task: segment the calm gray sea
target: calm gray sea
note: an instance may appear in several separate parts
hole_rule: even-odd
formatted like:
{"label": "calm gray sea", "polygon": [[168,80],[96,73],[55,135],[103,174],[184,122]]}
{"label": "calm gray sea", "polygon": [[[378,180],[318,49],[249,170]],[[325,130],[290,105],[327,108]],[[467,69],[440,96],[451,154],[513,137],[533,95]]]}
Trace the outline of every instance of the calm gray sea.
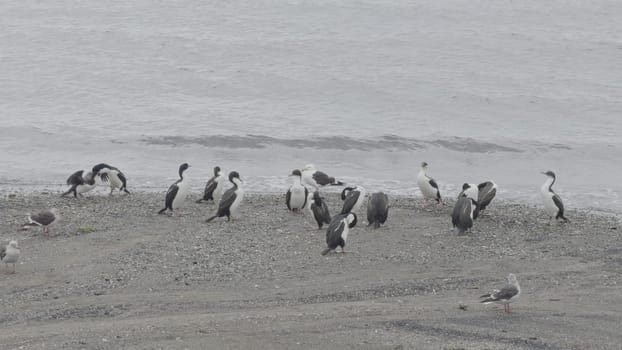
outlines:
{"label": "calm gray sea", "polygon": [[141,0],[128,2],[98,1],[0,2],[0,148],[0,186],[4,192],[42,187],[59,191],[68,174],[104,161],[122,169],[129,179],[129,188],[164,192],[176,176],[179,163],[190,162],[194,189],[200,190],[215,165],[240,172],[250,192],[282,192],[287,186],[287,173],[308,163],[347,182],[363,185],[369,190],[420,196],[414,180],[421,161],[427,161],[445,196],[454,197],[463,182],[496,181],[500,188],[499,199],[540,205],[539,188],[546,178],[540,172],[553,169],[559,177],[555,188],[568,207],[621,213],[622,97],[622,3],[607,1],[431,1],[199,1],[167,2]]}

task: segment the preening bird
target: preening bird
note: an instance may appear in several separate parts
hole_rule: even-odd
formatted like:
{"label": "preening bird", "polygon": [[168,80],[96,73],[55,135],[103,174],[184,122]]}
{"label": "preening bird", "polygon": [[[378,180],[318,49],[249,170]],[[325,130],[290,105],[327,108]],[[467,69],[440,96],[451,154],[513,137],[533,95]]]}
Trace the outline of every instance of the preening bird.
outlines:
{"label": "preening bird", "polygon": [[564,206],[560,197],[551,189],[556,180],[556,176],[554,172],[550,171],[547,171],[542,173],[547,176],[547,179],[541,188],[541,193],[544,204],[545,211],[551,218],[551,220],[556,220],[561,219],[568,222],[568,219],[564,217]]}
{"label": "preening bird", "polygon": [[208,223],[217,217],[221,217],[226,216],[228,221],[232,220],[235,216],[235,215],[244,196],[244,190],[241,186],[242,182],[239,175],[237,171],[233,171],[229,173],[229,180],[234,186],[225,191],[217,209],[216,214],[206,220]]}
{"label": "preening bird", "polygon": [[327,174],[321,171],[316,170],[314,164],[308,164],[303,167],[302,172],[302,181],[304,185],[312,187],[314,191],[319,190],[319,187],[329,185],[343,185],[343,182],[337,180],[333,177],[328,176]]}
{"label": "preening bird", "polygon": [[59,219],[58,211],[54,208],[50,209],[41,211],[39,213],[32,215],[28,213],[27,218],[28,222],[23,225],[25,226],[38,226],[42,227],[42,233],[49,236],[49,226],[58,221]]}
{"label": "preening bird", "polygon": [[366,191],[363,187],[359,186],[352,187],[345,187],[341,194],[341,198],[344,202],[342,207],[341,214],[345,214],[349,212],[357,212],[364,201],[366,193]]}
{"label": "preening bird", "polygon": [[114,194],[113,193],[114,189],[119,189],[119,192],[123,191],[128,194],[131,194],[127,189],[127,180],[124,174],[117,168],[104,163],[100,163],[93,167],[92,172],[94,177],[99,175],[103,182],[108,182],[111,188],[110,195]]}
{"label": "preening bird", "polygon": [[367,214],[368,226],[373,225],[375,229],[378,228],[383,224],[384,224],[388,217],[389,207],[389,202],[388,197],[385,193],[381,192],[377,192],[372,194],[368,202],[367,207]]}
{"label": "preening bird", "polygon": [[196,202],[213,200],[217,206],[224,192],[225,185],[226,179],[218,165],[214,169],[214,174],[207,182],[204,190],[203,197]]}
{"label": "preening bird", "polygon": [[307,198],[307,203],[305,207],[308,211],[310,211],[318,225],[318,229],[322,228],[324,224],[330,224],[331,218],[328,207],[324,199],[320,195],[318,190],[312,193],[308,193]]}
{"label": "preening bird", "polygon": [[302,177],[300,170],[295,169],[289,176],[293,178],[293,182],[286,193],[286,204],[288,209],[294,212],[299,212],[305,207],[307,199],[309,192],[307,188],[302,185],[301,177]]}
{"label": "preening bird", "polygon": [[189,180],[184,179],[183,175],[186,170],[191,166],[186,163],[184,163],[179,166],[178,173],[180,178],[170,186],[166,194],[165,199],[165,207],[158,212],[158,214],[163,214],[166,210],[170,210],[174,214],[174,209],[178,209],[185,200],[188,194],[189,190]]}
{"label": "preening bird", "polygon": [[458,229],[458,235],[461,235],[468,231],[472,228],[474,219],[474,212],[477,207],[477,202],[473,199],[464,195],[461,195],[456,202],[451,215],[453,227]]}
{"label": "preening bird", "polygon": [[424,200],[424,205],[426,204],[428,199],[432,199],[436,201],[439,205],[443,205],[440,191],[438,185],[434,179],[430,177],[426,174],[428,166],[428,162],[422,162],[420,171],[417,177],[417,183],[420,190],[423,196]]}
{"label": "preening bird", "polygon": [[504,305],[504,310],[506,313],[510,313],[510,303],[518,299],[521,293],[521,289],[517,279],[514,274],[510,273],[507,277],[507,284],[500,288],[494,290],[490,293],[485,294],[479,297],[482,298],[486,298],[480,302],[483,303],[496,303]]}
{"label": "preening bird", "polygon": [[488,181],[478,184],[478,198],[477,200],[479,205],[479,211],[485,210],[486,208],[496,196],[497,189],[497,185],[492,181]]}
{"label": "preening bird", "polygon": [[13,265],[13,269],[12,273],[15,273],[15,265],[19,258],[20,254],[20,249],[16,240],[11,240],[7,246],[0,247],[0,261],[4,263],[8,267],[9,263]]}
{"label": "preening bird", "polygon": [[84,175],[83,176],[84,170],[79,170],[72,174],[66,181],[67,185],[71,186],[70,189],[63,193],[61,196],[65,196],[71,193],[77,198],[79,194],[81,197],[83,192],[85,193],[91,190],[95,187],[95,177],[91,171]]}
{"label": "preening bird", "polygon": [[328,254],[331,250],[335,250],[337,247],[341,247],[342,253],[345,253],[345,246],[350,228],[353,228],[357,222],[357,215],[349,211],[349,213],[335,215],[332,219],[327,230],[326,236],[327,248],[320,254],[324,255]]}

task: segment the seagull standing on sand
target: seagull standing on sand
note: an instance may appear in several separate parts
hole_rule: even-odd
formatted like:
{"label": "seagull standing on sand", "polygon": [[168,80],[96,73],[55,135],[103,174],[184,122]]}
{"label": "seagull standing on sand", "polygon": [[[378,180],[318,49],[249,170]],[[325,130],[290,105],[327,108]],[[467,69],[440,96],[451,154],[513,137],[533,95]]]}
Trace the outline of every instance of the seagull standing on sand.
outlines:
{"label": "seagull standing on sand", "polygon": [[349,229],[354,227],[357,222],[357,215],[351,212],[351,213],[335,215],[332,219],[328,227],[326,235],[327,248],[321,252],[322,256],[328,254],[331,250],[335,250],[337,247],[341,247],[341,252],[345,254],[345,249],[344,249],[349,231]]}
{"label": "seagull standing on sand", "polygon": [[518,299],[521,293],[521,289],[516,277],[513,273],[510,273],[507,278],[508,283],[499,289],[496,289],[489,293],[480,296],[480,298],[486,298],[480,302],[483,303],[493,303],[503,304],[505,313],[510,313],[510,303]]}
{"label": "seagull standing on sand", "polygon": [[45,235],[49,236],[49,226],[59,220],[59,216],[57,210],[53,208],[49,210],[44,210],[34,215],[28,214],[28,222],[23,226],[42,226],[42,231]]}
{"label": "seagull standing on sand", "polygon": [[318,190],[312,193],[308,193],[306,206],[305,207],[312,214],[318,225],[318,230],[322,228],[323,224],[330,224],[331,218],[328,207],[326,203],[320,195]]}
{"label": "seagull standing on sand", "polygon": [[302,181],[304,185],[307,185],[312,187],[314,191],[319,190],[319,187],[329,185],[336,185],[340,186],[344,184],[340,181],[338,181],[333,177],[328,176],[326,173],[316,170],[314,164],[308,164],[303,167],[302,172]]}
{"label": "seagull standing on sand", "polygon": [[227,221],[230,221],[234,217],[241,202],[244,196],[244,190],[241,186],[242,182],[239,175],[237,171],[232,171],[229,175],[229,179],[233,186],[224,193],[217,210],[215,214],[211,217],[206,220],[208,223],[217,217],[227,216]]}
{"label": "seagull standing on sand", "polygon": [[205,187],[203,197],[195,202],[200,203],[198,202],[205,201],[213,200],[217,206],[224,192],[225,182],[225,176],[223,175],[220,167],[216,166],[214,169],[214,173],[213,177],[208,180]]}
{"label": "seagull standing on sand", "polygon": [[349,212],[357,212],[364,201],[366,193],[366,191],[363,187],[359,186],[353,187],[347,187],[343,190],[341,194],[341,198],[344,202],[342,207],[341,214],[345,214]]}
{"label": "seagull standing on sand", "polygon": [[424,198],[424,207],[428,199],[432,199],[436,200],[439,205],[443,205],[438,185],[435,180],[427,175],[426,173],[428,166],[428,162],[421,162],[421,169],[417,177],[417,183],[420,190]]}
{"label": "seagull standing on sand", "polygon": [[174,209],[177,209],[185,200],[188,194],[189,186],[189,181],[183,178],[183,173],[191,166],[186,163],[180,165],[178,171],[179,175],[179,179],[169,187],[165,197],[165,207],[158,212],[158,214],[164,213],[167,209],[174,213]]}
{"label": "seagull standing on sand", "polygon": [[305,207],[306,203],[309,193],[308,189],[302,185],[301,179],[302,175],[299,169],[294,169],[289,177],[293,177],[293,182],[286,193],[286,202],[287,208],[291,211],[295,212],[299,212]]}
{"label": "seagull standing on sand", "polygon": [[77,199],[78,195],[82,196],[82,194],[91,190],[95,187],[95,177],[92,172],[89,172],[85,175],[83,175],[84,171],[80,170],[74,173],[67,179],[66,183],[71,186],[69,190],[63,193],[61,196],[65,196],[72,193]]}
{"label": "seagull standing on sand", "polygon": [[568,219],[564,217],[564,206],[561,199],[552,189],[552,187],[556,180],[556,176],[554,172],[551,171],[543,172],[543,174],[547,176],[547,179],[541,188],[541,194],[543,199],[545,210],[552,220],[564,219],[564,221],[568,221]]}
{"label": "seagull standing on sand", "polygon": [[375,229],[379,228],[388,218],[389,206],[388,196],[382,192],[377,192],[372,194],[368,202],[367,207],[367,214],[368,226],[371,226],[373,224]]}
{"label": "seagull standing on sand", "polygon": [[10,241],[8,245],[0,247],[0,259],[8,268],[9,263],[13,265],[13,269],[12,273],[15,273],[15,265],[19,258],[20,254],[20,250],[17,241],[12,240],[14,241]]}
{"label": "seagull standing on sand", "polygon": [[125,176],[118,168],[108,165],[104,163],[100,163],[93,167],[92,172],[94,177],[95,176],[99,175],[103,182],[108,182],[110,186],[111,190],[109,195],[112,196],[114,189],[118,188],[120,192],[123,191],[128,194],[131,194],[127,189],[127,180]]}

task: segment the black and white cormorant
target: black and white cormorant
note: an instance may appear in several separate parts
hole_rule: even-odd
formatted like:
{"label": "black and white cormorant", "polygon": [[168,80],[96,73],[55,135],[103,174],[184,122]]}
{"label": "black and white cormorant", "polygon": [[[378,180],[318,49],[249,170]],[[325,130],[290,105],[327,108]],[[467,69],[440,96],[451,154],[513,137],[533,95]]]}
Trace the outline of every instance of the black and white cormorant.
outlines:
{"label": "black and white cormorant", "polygon": [[556,220],[561,219],[568,222],[568,219],[564,217],[564,206],[561,199],[552,189],[552,187],[556,180],[556,176],[554,172],[550,171],[542,173],[547,176],[547,179],[541,188],[541,193],[544,204],[545,210],[552,220]]}
{"label": "black and white cormorant", "polygon": [[343,182],[337,180],[333,177],[328,176],[326,173],[317,170],[313,164],[308,164],[303,167],[302,172],[302,181],[305,186],[310,186],[316,192],[321,186],[332,185],[343,185]]}
{"label": "black and white cormorant", "polygon": [[454,207],[451,215],[453,227],[458,228],[458,235],[461,235],[468,231],[472,228],[474,219],[474,212],[477,207],[477,201],[472,198],[462,195],[457,200]]}
{"label": "black and white cormorant", "polygon": [[478,184],[478,198],[479,210],[482,211],[486,209],[486,208],[496,196],[497,188],[497,184],[492,181],[486,181]]}
{"label": "black and white cormorant", "polygon": [[434,179],[428,176],[427,176],[426,172],[428,167],[428,162],[422,162],[420,171],[417,177],[417,183],[420,190],[423,196],[424,200],[424,205],[426,204],[428,199],[432,199],[436,201],[439,205],[443,205],[440,191],[438,185]]}
{"label": "black and white cormorant", "polygon": [[328,207],[324,199],[320,195],[319,190],[312,193],[308,193],[307,199],[307,203],[305,207],[311,213],[318,225],[318,229],[322,228],[324,224],[330,224],[331,218]]}
{"label": "black and white cormorant", "polygon": [[291,211],[295,212],[299,212],[305,207],[307,199],[309,192],[307,188],[302,185],[301,178],[302,174],[301,174],[300,170],[296,169],[288,176],[293,177],[293,181],[291,185],[286,193],[286,202],[287,208]]}
{"label": "black and white cormorant", "polygon": [[208,223],[217,217],[221,217],[226,216],[228,221],[235,217],[235,215],[244,196],[244,191],[241,185],[241,180],[239,175],[237,171],[233,171],[229,173],[229,179],[233,186],[226,191],[223,195],[215,215],[214,215],[206,220]]}
{"label": "black and white cormorant", "polygon": [[0,261],[4,263],[8,267],[9,263],[13,265],[13,273],[15,273],[15,267],[20,255],[20,249],[16,240],[11,240],[7,246],[0,247]]}
{"label": "black and white cormorant", "polygon": [[388,197],[385,193],[381,192],[377,192],[372,194],[368,202],[367,207],[367,214],[368,226],[372,225],[376,228],[379,228],[383,224],[384,224],[388,217],[389,207],[389,202]]}
{"label": "black and white cormorant", "polygon": [[114,189],[119,189],[119,192],[123,191],[128,194],[131,194],[127,189],[127,180],[124,174],[117,168],[104,163],[100,163],[93,167],[92,172],[94,177],[99,175],[103,182],[108,182],[111,188],[110,195],[114,194],[113,193]]}
{"label": "black and white cormorant", "polygon": [[510,313],[510,303],[515,301],[519,298],[521,293],[521,289],[517,279],[514,274],[510,273],[507,278],[507,284],[498,289],[494,290],[490,293],[485,294],[479,297],[482,298],[486,298],[480,302],[483,303],[496,303],[504,305],[504,310],[506,313]]}
{"label": "black and white cormorant", "polygon": [[196,201],[198,203],[202,201],[206,201],[213,200],[217,206],[223,195],[226,181],[226,179],[222,172],[220,166],[215,166],[213,172],[214,170],[214,175],[207,181],[202,198]]}
{"label": "black and white cormorant", "polygon": [[40,211],[39,213],[33,215],[29,214],[27,216],[27,221],[23,226],[38,226],[42,227],[42,233],[49,236],[49,226],[58,221],[59,217],[57,210],[53,207],[52,209]]}
{"label": "black and white cormorant", "polygon": [[349,229],[354,227],[357,222],[357,217],[355,213],[350,212],[346,214],[338,214],[333,217],[328,227],[326,235],[327,248],[320,254],[324,255],[328,254],[331,250],[335,250],[337,247],[341,247],[342,253],[346,253],[344,249],[349,231]]}
{"label": "black and white cormorant", "polygon": [[79,170],[72,174],[66,181],[67,185],[71,186],[70,189],[63,193],[61,196],[65,196],[73,192],[74,197],[82,196],[82,194],[87,192],[91,190],[95,187],[95,177],[91,171],[84,175],[83,176],[84,170]]}
{"label": "black and white cormorant", "polygon": [[480,210],[479,203],[477,202],[479,194],[478,193],[478,188],[475,184],[464,183],[462,187],[462,190],[458,196],[457,200],[458,200],[462,197],[467,197],[472,199],[476,201],[477,205],[476,206],[473,210],[473,220],[476,220],[478,218]]}
{"label": "black and white cormorant", "polygon": [[366,191],[363,187],[359,186],[352,187],[345,187],[341,194],[341,198],[344,202],[342,207],[341,214],[345,214],[349,212],[357,212],[364,201],[366,193]]}
{"label": "black and white cormorant", "polygon": [[185,200],[188,194],[189,190],[189,181],[183,177],[184,172],[191,166],[187,163],[184,163],[179,166],[178,173],[180,178],[170,186],[166,194],[165,199],[165,207],[158,212],[158,214],[163,214],[166,210],[170,210],[173,214],[175,209],[178,209]]}

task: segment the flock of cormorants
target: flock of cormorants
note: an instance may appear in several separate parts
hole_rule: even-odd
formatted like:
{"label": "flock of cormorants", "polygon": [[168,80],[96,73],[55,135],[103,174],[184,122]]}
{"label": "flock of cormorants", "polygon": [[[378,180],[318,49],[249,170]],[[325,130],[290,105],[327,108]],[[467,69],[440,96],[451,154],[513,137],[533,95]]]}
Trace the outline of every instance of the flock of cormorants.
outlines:
{"label": "flock of cormorants", "polygon": [[[289,210],[299,213],[308,212],[315,220],[319,230],[327,224],[326,239],[327,247],[320,253],[324,255],[339,248],[344,253],[349,230],[357,224],[357,213],[365,200],[366,190],[360,186],[350,186],[316,169],[311,163],[300,169],[296,169],[288,176],[294,179],[286,192],[285,203]],[[225,190],[226,179],[220,167],[216,166],[212,177],[207,181],[202,197],[196,202],[213,201],[217,208],[213,216],[205,220],[209,222],[219,217],[227,217],[227,221],[234,219],[244,196],[244,191],[239,173],[235,171],[229,172],[228,179],[232,186]],[[459,235],[467,233],[481,212],[491,203],[497,192],[497,185],[491,181],[486,181],[477,185],[465,183],[456,201],[451,215],[452,223]],[[83,169],[72,174],[66,182],[70,187],[62,196],[72,194],[77,197],[95,188],[97,176],[110,186],[110,196],[116,188],[121,192],[130,193],[127,188],[127,178],[118,168],[102,163],[96,165],[85,175]],[[179,179],[170,185],[165,197],[165,206],[157,214],[163,214],[169,210],[172,216],[186,199],[189,192],[189,183],[184,178],[184,172],[191,166],[186,163],[179,165]],[[541,189],[545,212],[554,220],[569,221],[564,215],[564,208],[561,198],[551,189],[557,177],[551,170],[543,173],[547,178]],[[370,194],[367,204],[367,216],[368,226],[379,227],[388,219],[389,206],[389,198],[383,191]],[[520,295],[520,287],[514,274],[509,274],[507,285],[488,294],[482,295],[482,303],[495,302],[504,304],[505,312],[510,312],[509,303]],[[417,184],[424,198],[424,207],[431,200],[443,205],[439,187],[435,180],[427,175],[428,163],[422,162],[417,178]],[[331,217],[325,200],[320,194],[319,189],[326,185],[345,186],[340,195],[344,205],[339,213]],[[44,235],[49,235],[49,226],[60,218],[56,209],[49,209],[29,216],[26,225],[40,226]],[[10,241],[8,245],[0,247],[0,261],[13,265],[13,273],[20,253],[17,241]]]}

